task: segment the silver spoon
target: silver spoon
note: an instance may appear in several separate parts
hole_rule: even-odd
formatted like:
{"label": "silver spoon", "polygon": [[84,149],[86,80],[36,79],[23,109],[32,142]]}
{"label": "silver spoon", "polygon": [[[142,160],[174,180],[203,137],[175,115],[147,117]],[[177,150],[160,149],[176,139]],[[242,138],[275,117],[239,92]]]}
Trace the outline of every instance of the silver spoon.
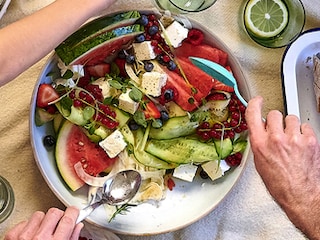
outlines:
{"label": "silver spoon", "polygon": [[88,206],[81,210],[77,219],[76,223],[80,222],[90,215],[94,210],[102,204],[106,204],[114,206],[118,205],[122,205],[128,203],[136,194],[139,189],[141,182],[141,177],[140,173],[134,170],[126,170],[118,173],[108,179],[103,185],[102,190],[101,198]]}
{"label": "silver spoon", "polygon": [[202,58],[190,57],[189,58],[192,63],[205,72],[214,78],[218,80],[228,86],[233,87],[235,93],[238,98],[242,103],[244,106],[248,106],[246,101],[241,95],[238,89],[237,81],[229,71],[220,65],[211,61]]}

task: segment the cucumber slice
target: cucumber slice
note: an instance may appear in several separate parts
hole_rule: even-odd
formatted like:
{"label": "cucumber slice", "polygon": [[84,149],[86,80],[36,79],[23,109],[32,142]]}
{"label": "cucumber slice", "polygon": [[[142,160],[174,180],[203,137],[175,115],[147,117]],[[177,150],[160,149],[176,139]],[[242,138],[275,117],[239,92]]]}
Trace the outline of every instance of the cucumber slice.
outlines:
{"label": "cucumber slice", "polygon": [[230,138],[226,138],[222,140],[216,140],[214,141],[217,152],[220,158],[220,159],[224,159],[231,154],[231,153],[233,149],[233,144]]}
{"label": "cucumber slice", "polygon": [[200,141],[196,139],[178,138],[173,139],[163,140],[157,140],[153,139],[148,142],[146,146],[145,151],[165,161],[179,164],[196,163],[200,163],[219,159],[216,149],[214,144],[200,142]]}
{"label": "cucumber slice", "polygon": [[[145,133],[140,129],[134,132],[135,141],[134,139],[135,144],[134,149],[134,155],[137,161],[146,166],[151,167],[157,169],[173,169],[178,166],[177,165],[172,163],[169,163],[158,158],[157,157],[150,154],[142,149],[141,145],[145,144],[144,143],[144,135]],[[128,135],[127,133],[126,136]]]}
{"label": "cucumber slice", "polygon": [[155,139],[171,139],[184,136],[190,135],[195,133],[198,126],[198,122],[194,122],[190,121],[189,116],[180,116],[182,117],[178,117],[170,118],[160,129],[158,128],[151,128],[150,130],[149,137]]}

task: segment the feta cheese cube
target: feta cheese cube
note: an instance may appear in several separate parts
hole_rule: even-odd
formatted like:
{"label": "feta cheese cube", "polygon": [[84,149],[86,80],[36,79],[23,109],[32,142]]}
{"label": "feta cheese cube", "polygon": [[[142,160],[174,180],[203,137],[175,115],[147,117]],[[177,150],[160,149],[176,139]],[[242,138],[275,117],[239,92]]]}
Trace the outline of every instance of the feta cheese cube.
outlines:
{"label": "feta cheese cube", "polygon": [[145,93],[154,97],[157,97],[161,95],[161,88],[166,84],[167,78],[167,74],[163,73],[155,72],[147,72],[142,75],[141,86]]}
{"label": "feta cheese cube", "polygon": [[185,165],[181,165],[176,168],[175,169],[173,173],[173,177],[174,177],[190,182],[192,182],[196,174],[196,172],[198,167],[192,164],[183,164]]}
{"label": "feta cheese cube", "polygon": [[119,108],[125,111],[131,113],[129,114],[134,114],[138,108],[139,107],[139,103],[134,101],[130,98],[129,94],[131,90],[127,90],[126,92],[121,94],[119,97]]}
{"label": "feta cheese cube", "polygon": [[230,168],[230,166],[223,160],[221,160],[219,166],[219,161],[212,161],[205,163],[201,165],[203,170],[207,173],[211,180],[213,181],[223,176],[225,172],[229,170]]}
{"label": "feta cheese cube", "polygon": [[156,57],[156,55],[153,49],[153,46],[151,45],[151,41],[145,41],[141,43],[134,43],[132,44],[135,56],[138,61],[141,61],[155,59]]}
{"label": "feta cheese cube", "polygon": [[169,40],[171,45],[175,48],[179,47],[184,39],[187,38],[189,30],[181,25],[179,22],[175,21],[173,23],[169,25],[166,29],[166,36]]}
{"label": "feta cheese cube", "polygon": [[110,158],[113,158],[117,156],[120,152],[124,150],[127,145],[122,134],[119,130],[116,130],[106,138],[98,143],[103,148]]}

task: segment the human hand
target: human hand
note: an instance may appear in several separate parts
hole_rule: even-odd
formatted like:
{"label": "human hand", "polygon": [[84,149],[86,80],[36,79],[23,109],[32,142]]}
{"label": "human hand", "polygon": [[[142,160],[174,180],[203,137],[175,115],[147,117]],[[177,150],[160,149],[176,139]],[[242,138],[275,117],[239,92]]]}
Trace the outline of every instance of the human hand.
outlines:
{"label": "human hand", "polygon": [[261,97],[256,97],[249,101],[246,113],[246,118],[249,132],[251,147],[254,154],[254,160],[256,168],[270,193],[283,209],[291,221],[311,239],[320,239],[320,222],[318,221],[320,216],[320,149],[318,141],[315,134],[310,125],[306,124],[300,124],[298,117],[291,115],[286,116],[283,122],[283,116],[280,112],[275,110],[269,112],[265,122],[262,119],[261,111],[263,100]]}
{"label": "human hand", "polygon": [[31,239],[60,240],[78,240],[80,232],[83,226],[83,223],[75,224],[77,218],[79,213],[79,210],[73,207],[69,207],[64,211],[54,208],[49,209],[46,214],[39,211],[34,213],[31,218],[27,221],[22,222],[18,224],[7,233],[5,237],[5,240]]}

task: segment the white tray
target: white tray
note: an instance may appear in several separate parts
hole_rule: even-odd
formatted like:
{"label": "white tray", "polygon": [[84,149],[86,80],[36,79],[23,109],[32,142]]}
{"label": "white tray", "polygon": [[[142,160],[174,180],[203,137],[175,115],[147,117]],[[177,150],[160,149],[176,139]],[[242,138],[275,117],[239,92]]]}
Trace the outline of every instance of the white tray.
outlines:
{"label": "white tray", "polygon": [[300,117],[301,122],[307,122],[312,125],[319,139],[320,136],[320,113],[317,112],[316,99],[313,88],[313,55],[320,52],[320,28],[313,29],[303,32],[301,36],[287,48],[282,60],[282,76],[284,92],[285,108],[288,114],[294,114]]}

